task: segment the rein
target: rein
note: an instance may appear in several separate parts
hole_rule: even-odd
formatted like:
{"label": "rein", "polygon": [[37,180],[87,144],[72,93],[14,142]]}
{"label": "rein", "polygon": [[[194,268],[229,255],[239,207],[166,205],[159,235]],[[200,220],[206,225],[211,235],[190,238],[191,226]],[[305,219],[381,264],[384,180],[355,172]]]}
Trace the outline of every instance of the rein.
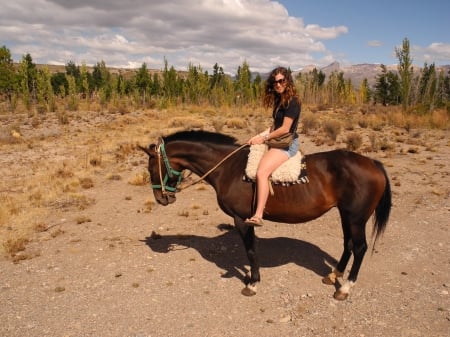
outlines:
{"label": "rein", "polygon": [[[182,179],[182,171],[178,171],[172,168],[170,164],[169,159],[165,150],[164,140],[160,137],[158,146],[156,151],[158,155],[158,168],[161,184],[159,185],[151,184],[152,189],[161,188],[163,194],[167,194],[166,190],[173,193],[180,191],[196,184],[203,180],[218,167],[225,161],[233,155],[245,147],[250,145],[246,144],[242,145],[227,155],[212,168],[199,178],[195,181],[183,186],[180,186]],[[178,180],[175,187],[168,186],[167,183],[168,179],[174,176],[178,176]],[[162,172],[162,167],[161,158],[167,172],[163,179]]]}
{"label": "rein", "polygon": [[220,161],[212,168],[208,171],[205,174],[195,181],[180,187],[178,190],[180,191],[196,184],[203,180],[206,177],[211,173],[224,162],[228,159],[233,155],[242,149],[247,146],[250,146],[247,144],[243,144],[245,145],[242,145],[238,148],[233,151],[226,156]]}

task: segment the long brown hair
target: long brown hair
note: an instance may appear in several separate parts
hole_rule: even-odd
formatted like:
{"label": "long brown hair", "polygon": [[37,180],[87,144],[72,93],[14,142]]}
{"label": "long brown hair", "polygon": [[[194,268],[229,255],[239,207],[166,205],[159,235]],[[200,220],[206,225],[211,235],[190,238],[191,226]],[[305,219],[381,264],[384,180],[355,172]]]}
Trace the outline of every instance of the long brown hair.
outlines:
{"label": "long brown hair", "polygon": [[[272,108],[279,105],[287,106],[291,99],[295,97],[299,100],[294,83],[292,76],[291,71],[284,67],[278,67],[273,69],[270,74],[265,83],[263,98],[263,103],[264,107],[268,108]],[[278,94],[274,89],[275,76],[279,74],[283,75],[286,81],[286,88],[282,94]]]}

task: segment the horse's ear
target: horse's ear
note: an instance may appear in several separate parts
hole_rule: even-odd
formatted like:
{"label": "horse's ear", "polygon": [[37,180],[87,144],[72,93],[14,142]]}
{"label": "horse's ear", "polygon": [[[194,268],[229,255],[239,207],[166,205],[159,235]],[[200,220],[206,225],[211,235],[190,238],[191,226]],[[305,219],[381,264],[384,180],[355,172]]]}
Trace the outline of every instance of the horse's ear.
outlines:
{"label": "horse's ear", "polygon": [[137,145],[137,147],[148,155],[150,156],[151,155],[150,148],[147,148],[140,145]]}

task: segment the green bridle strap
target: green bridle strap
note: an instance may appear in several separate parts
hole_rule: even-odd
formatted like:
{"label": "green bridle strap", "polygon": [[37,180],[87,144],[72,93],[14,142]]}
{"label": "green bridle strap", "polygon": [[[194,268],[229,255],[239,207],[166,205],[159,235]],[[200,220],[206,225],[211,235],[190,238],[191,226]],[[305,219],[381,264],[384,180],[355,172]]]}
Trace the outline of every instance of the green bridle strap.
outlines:
{"label": "green bridle strap", "polygon": [[[160,177],[161,185],[156,185],[152,184],[151,187],[154,189],[161,188],[163,192],[165,191],[176,192],[178,187],[182,180],[182,172],[173,169],[170,164],[169,160],[166,153],[163,139],[161,137],[160,143],[157,150],[158,156],[158,165],[161,166],[160,158],[162,157],[164,164],[166,168],[166,174],[164,178]],[[178,176],[178,180],[175,187],[168,186],[167,183],[168,179],[174,176]]]}

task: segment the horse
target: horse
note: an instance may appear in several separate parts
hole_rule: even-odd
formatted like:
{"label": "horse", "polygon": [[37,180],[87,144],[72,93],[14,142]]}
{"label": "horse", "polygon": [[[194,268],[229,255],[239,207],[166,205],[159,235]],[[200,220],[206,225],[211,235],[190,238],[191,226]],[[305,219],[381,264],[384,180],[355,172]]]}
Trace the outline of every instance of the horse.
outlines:
{"label": "horse", "polygon": [[[348,150],[338,149],[325,152],[311,153],[304,156],[309,183],[284,186],[279,184],[272,186],[274,194],[269,196],[265,209],[264,218],[270,221],[291,224],[303,223],[317,218],[336,206],[340,215],[343,234],[343,251],[339,261],[329,274],[323,277],[322,282],[335,286],[334,299],[345,300],[356,282],[363,258],[368,248],[366,237],[366,223],[373,216],[374,223],[372,233],[375,237],[374,244],[387,226],[392,205],[390,182],[386,171],[381,162]],[[249,153],[249,146],[238,144],[236,138],[225,134],[203,131],[180,131],[160,138],[148,147],[137,146],[148,155],[148,170],[155,200],[160,204],[166,206],[176,201],[176,192],[180,190],[184,171],[190,171],[212,186],[217,196],[217,202],[223,212],[233,218],[235,227],[242,238],[250,268],[242,294],[249,296],[256,295],[256,284],[261,281],[258,256],[255,243],[255,227],[247,225],[243,220],[252,215],[254,208],[255,183],[243,179]],[[353,262],[347,278],[342,284],[338,279],[344,276],[344,271],[353,253]]]}

